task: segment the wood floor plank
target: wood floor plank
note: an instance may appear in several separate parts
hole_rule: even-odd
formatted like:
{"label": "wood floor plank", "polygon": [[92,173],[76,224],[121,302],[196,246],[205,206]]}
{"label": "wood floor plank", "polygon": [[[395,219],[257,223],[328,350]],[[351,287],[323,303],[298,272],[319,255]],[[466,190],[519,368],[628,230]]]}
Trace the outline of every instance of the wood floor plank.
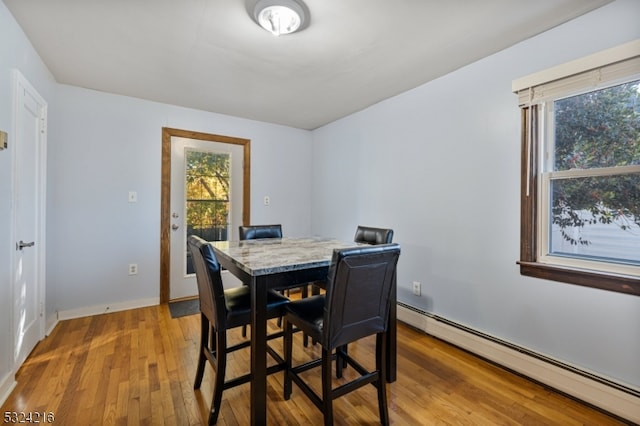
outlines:
{"label": "wood floor plank", "polygon": [[[2,406],[0,411],[52,411],[59,425],[205,425],[212,393],[213,373],[207,366],[200,391],[192,389],[198,355],[200,315],[172,319],[167,305],[163,305],[61,321],[49,337],[40,342],[17,373],[17,386]],[[400,323],[398,330],[398,381],[387,386],[391,424],[397,425],[592,425],[605,426],[626,424],[621,421],[507,371]],[[292,399],[285,402],[282,395],[283,377],[281,372],[267,378],[268,424],[303,425],[323,423],[321,413],[294,384]],[[377,396],[373,387],[361,389],[334,402],[335,425],[378,424]],[[218,425],[236,426],[249,424],[249,384],[225,391]],[[368,367],[373,366],[374,339],[366,339],[349,347],[350,353]],[[227,377],[248,372],[250,351],[243,350],[231,355]],[[294,362],[302,362],[320,354],[318,346],[302,347],[300,335],[294,337]],[[306,372],[313,389],[320,390],[320,377],[316,371]],[[238,329],[229,334],[232,343],[243,340]],[[345,379],[354,377],[355,372],[349,368],[345,371]],[[273,341],[274,348],[282,354],[281,342]],[[269,330],[276,330],[275,321],[269,323]]]}

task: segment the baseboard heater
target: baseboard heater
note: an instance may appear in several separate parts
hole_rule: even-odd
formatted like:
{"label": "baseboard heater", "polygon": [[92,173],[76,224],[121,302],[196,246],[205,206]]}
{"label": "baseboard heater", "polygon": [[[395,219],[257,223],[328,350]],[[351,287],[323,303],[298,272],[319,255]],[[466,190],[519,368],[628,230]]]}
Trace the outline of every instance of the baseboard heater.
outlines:
{"label": "baseboard heater", "polygon": [[632,388],[536,352],[447,319],[399,302],[397,312],[398,320],[445,341],[516,373],[520,374],[594,407],[598,408],[620,419],[640,424],[640,390]]}

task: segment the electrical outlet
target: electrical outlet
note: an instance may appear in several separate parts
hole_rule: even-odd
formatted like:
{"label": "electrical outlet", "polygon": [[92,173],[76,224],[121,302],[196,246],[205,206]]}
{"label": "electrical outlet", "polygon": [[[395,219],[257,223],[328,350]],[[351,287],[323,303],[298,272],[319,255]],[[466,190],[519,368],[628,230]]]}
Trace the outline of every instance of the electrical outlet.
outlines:
{"label": "electrical outlet", "polygon": [[134,263],[130,264],[129,265],[129,275],[136,275],[138,272],[138,265]]}
{"label": "electrical outlet", "polygon": [[420,296],[421,294],[421,283],[417,281],[414,281],[413,284],[413,294],[417,296]]}
{"label": "electrical outlet", "polygon": [[264,196],[264,204],[265,206],[269,206],[270,204],[270,197],[268,196]]}

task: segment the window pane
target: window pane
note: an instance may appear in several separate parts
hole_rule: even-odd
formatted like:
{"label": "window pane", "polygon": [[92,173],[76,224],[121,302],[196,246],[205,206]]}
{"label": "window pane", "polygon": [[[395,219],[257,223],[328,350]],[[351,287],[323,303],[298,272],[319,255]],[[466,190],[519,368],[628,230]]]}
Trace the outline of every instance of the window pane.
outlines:
{"label": "window pane", "polygon": [[552,182],[552,196],[551,205],[552,221],[549,245],[550,253],[554,255],[562,255],[623,263],[640,264],[640,174],[629,174],[618,176],[591,177],[568,179],[557,179]]}
{"label": "window pane", "polygon": [[[185,155],[186,165],[186,186],[185,190],[186,198],[186,229],[187,235],[196,235],[208,241],[223,241],[227,239],[227,232],[229,220],[230,158],[230,154],[194,151],[186,151]],[[190,257],[190,253],[185,249],[187,260],[186,264],[187,274],[195,273]]]}
{"label": "window pane", "polygon": [[640,164],[640,80],[631,82],[559,100],[554,102],[555,139],[555,159],[554,170],[586,169]]}

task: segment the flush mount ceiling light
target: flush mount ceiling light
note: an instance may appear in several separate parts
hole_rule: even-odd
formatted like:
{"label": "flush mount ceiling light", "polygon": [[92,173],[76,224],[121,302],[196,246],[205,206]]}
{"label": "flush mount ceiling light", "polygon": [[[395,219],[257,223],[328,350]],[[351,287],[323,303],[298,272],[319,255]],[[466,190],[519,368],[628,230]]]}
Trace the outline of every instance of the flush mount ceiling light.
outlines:
{"label": "flush mount ceiling light", "polygon": [[258,0],[255,5],[253,12],[253,18],[255,22],[268,31],[277,36],[292,33],[304,29],[308,24],[308,11],[302,2],[295,0]]}

